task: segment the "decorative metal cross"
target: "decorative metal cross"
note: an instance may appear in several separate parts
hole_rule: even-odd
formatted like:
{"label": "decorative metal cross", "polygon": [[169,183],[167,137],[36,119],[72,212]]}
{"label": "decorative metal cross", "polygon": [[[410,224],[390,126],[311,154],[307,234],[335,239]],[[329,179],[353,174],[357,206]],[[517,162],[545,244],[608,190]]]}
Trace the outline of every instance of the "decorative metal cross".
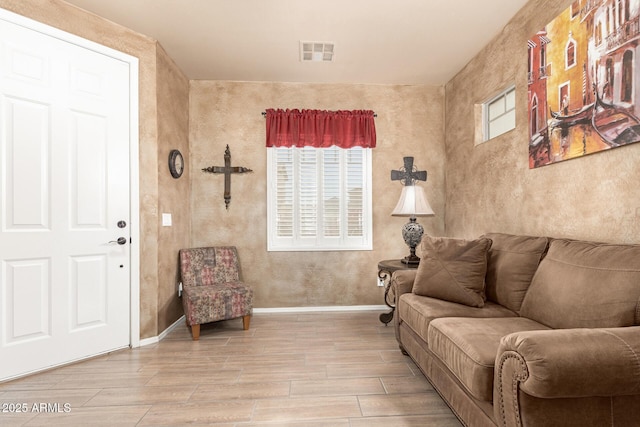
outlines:
{"label": "decorative metal cross", "polygon": [[391,180],[400,180],[403,185],[413,185],[415,181],[427,181],[427,171],[418,171],[413,162],[415,157],[404,157],[404,167],[399,170],[391,170]]}
{"label": "decorative metal cross", "polygon": [[253,172],[252,170],[245,167],[231,167],[231,155],[230,150],[228,144],[227,144],[224,156],[225,163],[225,167],[215,166],[208,167],[201,170],[204,172],[217,174],[219,173],[223,173],[225,177],[224,184],[224,196],[225,206],[228,211],[229,205],[231,200],[230,187],[230,181],[232,173],[246,173]]}

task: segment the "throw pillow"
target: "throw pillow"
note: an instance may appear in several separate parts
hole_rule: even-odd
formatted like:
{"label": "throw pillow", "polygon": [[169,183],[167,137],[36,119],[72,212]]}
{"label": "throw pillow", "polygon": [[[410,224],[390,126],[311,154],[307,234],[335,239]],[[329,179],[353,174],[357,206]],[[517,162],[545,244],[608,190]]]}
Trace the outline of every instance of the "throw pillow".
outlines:
{"label": "throw pillow", "polygon": [[441,238],[425,236],[422,241],[421,248],[422,258],[417,270],[413,290],[414,294],[431,297],[475,307],[483,307],[485,300],[485,280],[488,252],[493,242],[484,236],[474,240],[446,238]]}
{"label": "throw pillow", "polygon": [[522,304],[520,315],[531,319],[555,329],[582,328],[612,328],[634,326],[640,324],[640,311],[638,303],[640,299],[640,245],[626,244],[613,244],[557,239],[551,242],[547,256],[541,262],[535,274]]}
{"label": "throw pillow", "polygon": [[485,292],[487,300],[497,303],[508,308],[513,311],[518,312],[540,262],[546,253],[550,239],[543,237],[536,237],[521,235],[514,235],[498,233],[488,233],[483,236],[492,240],[491,248],[488,253],[486,284]]}

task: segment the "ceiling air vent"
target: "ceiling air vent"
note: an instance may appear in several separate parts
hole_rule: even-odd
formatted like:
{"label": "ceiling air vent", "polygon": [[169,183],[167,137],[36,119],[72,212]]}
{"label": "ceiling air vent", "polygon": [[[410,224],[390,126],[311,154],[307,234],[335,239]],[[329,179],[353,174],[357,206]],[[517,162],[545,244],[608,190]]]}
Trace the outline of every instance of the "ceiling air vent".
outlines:
{"label": "ceiling air vent", "polygon": [[334,55],[334,42],[320,42],[300,41],[300,60],[303,62],[332,62]]}

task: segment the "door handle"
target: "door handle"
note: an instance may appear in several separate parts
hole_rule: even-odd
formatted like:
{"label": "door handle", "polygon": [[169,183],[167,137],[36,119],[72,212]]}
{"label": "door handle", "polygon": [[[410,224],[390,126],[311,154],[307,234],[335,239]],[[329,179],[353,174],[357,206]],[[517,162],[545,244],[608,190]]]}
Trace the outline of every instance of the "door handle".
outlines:
{"label": "door handle", "polygon": [[116,243],[120,245],[122,245],[126,244],[127,240],[125,237],[120,237],[116,240],[114,241],[110,241],[107,243]]}

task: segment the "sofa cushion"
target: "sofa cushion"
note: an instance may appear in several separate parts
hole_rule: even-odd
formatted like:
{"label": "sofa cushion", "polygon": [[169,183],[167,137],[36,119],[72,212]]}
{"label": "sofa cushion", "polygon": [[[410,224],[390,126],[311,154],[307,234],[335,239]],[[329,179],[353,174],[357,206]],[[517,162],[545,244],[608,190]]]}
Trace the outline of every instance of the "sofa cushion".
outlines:
{"label": "sofa cushion", "polygon": [[484,319],[462,318],[446,318],[436,319],[431,322],[428,331],[428,347],[434,355],[440,359],[467,390],[471,395],[480,400],[491,401],[493,396],[494,365],[501,338],[514,332],[538,330],[548,330],[548,327],[529,319],[520,318],[492,318]]}
{"label": "sofa cushion", "polygon": [[422,241],[422,258],[418,267],[414,284],[413,291],[416,294],[445,300],[475,307],[482,307],[485,301],[484,284],[487,262],[487,253],[491,245],[491,240],[487,238],[472,240],[432,237],[426,236]]}
{"label": "sofa cushion", "polygon": [[427,341],[427,334],[429,323],[435,319],[445,317],[459,317],[482,318],[508,317],[512,318],[518,316],[514,312],[492,302],[487,302],[482,308],[472,307],[439,299],[416,295],[412,293],[408,293],[400,296],[396,310],[399,321],[403,322],[419,336],[422,340]]}
{"label": "sofa cushion", "polygon": [[552,240],[547,254],[540,264],[522,304],[520,314],[556,329],[561,328],[601,328],[631,326],[640,324],[640,245],[620,245],[564,240]]}
{"label": "sofa cushion", "polygon": [[545,237],[537,237],[496,233],[488,233],[483,236],[492,240],[492,245],[489,251],[486,278],[486,299],[498,303],[516,312],[520,310],[524,298],[539,264],[548,249],[549,239]]}

